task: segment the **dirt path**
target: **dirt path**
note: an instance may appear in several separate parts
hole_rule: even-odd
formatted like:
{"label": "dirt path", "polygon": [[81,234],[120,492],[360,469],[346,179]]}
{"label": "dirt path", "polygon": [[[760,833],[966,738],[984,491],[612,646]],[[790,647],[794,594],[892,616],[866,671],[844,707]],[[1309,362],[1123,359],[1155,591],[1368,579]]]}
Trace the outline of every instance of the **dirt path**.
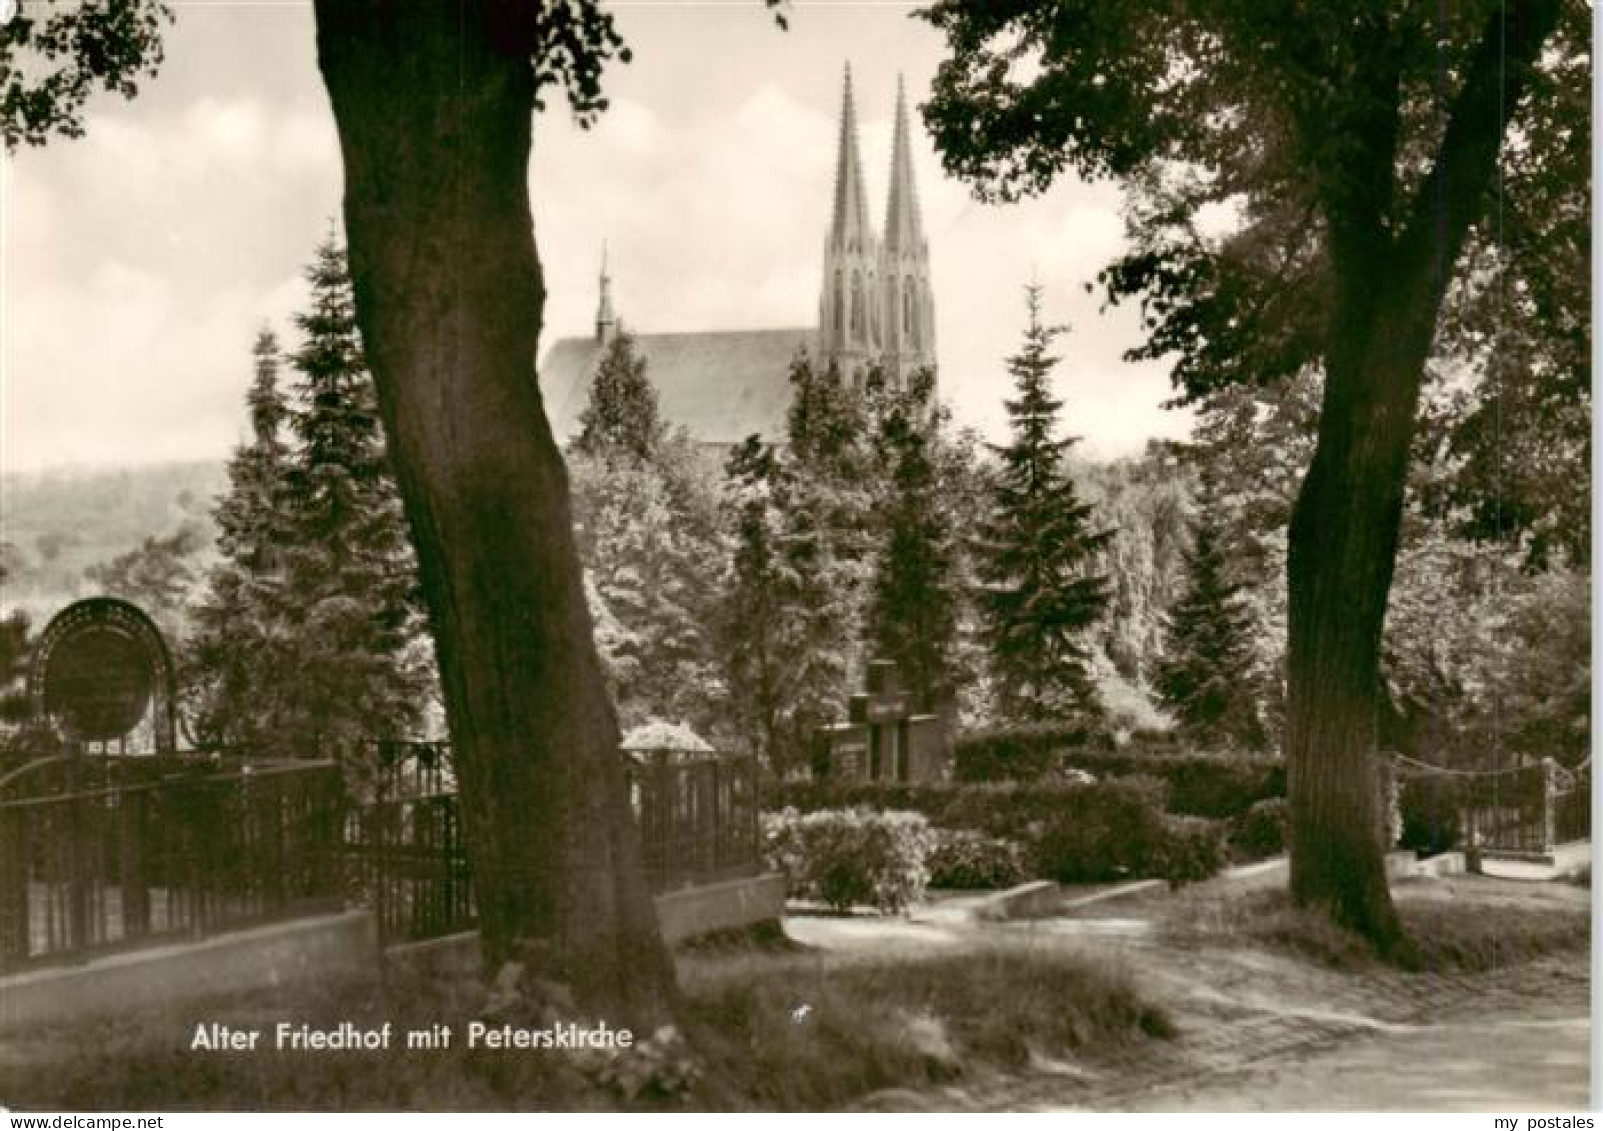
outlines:
{"label": "dirt path", "polygon": [[[975,1081],[930,1092],[882,1093],[866,1105],[878,1110],[1433,1111],[1574,1111],[1590,1104],[1590,967],[1585,951],[1566,952],[1480,974],[1335,971],[1289,956],[1249,947],[1179,946],[1153,925],[1164,900],[1151,898],[1103,908],[1095,918],[1062,918],[987,927],[950,921],[840,932],[849,951],[876,945],[952,946],[985,930],[1082,951],[1126,969],[1146,997],[1164,1003],[1177,1025],[1178,1037],[1123,1055],[1096,1056],[1070,1064],[1041,1061],[1028,1076]],[[1492,881],[1471,896],[1497,905],[1586,901],[1579,889]],[[1464,890],[1446,885],[1416,893],[1424,898],[1465,897]]]}

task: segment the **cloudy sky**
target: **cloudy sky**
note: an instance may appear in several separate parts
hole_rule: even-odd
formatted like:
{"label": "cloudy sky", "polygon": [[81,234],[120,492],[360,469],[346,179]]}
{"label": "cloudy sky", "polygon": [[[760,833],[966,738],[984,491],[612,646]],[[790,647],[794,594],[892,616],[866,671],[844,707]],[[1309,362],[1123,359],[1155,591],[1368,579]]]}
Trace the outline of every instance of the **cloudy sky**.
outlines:
{"label": "cloudy sky", "polygon": [[[163,72],[132,102],[103,97],[92,104],[87,138],[20,153],[4,169],[0,282],[0,465],[9,470],[223,457],[242,437],[251,340],[265,321],[290,338],[287,319],[305,292],[299,273],[339,206],[341,179],[335,134],[316,68],[309,3],[178,2]],[[538,242],[551,286],[544,340],[590,331],[601,242],[609,243],[619,314],[645,332],[808,325],[816,316],[843,63],[853,68],[869,197],[881,224],[898,72],[915,103],[926,97],[943,43],[901,3],[794,4],[789,32],[779,32],[758,1],[636,3],[614,5],[636,60],[608,74],[612,108],[592,131],[575,130],[560,103],[538,121],[531,175]],[[1162,367],[1121,361],[1137,330],[1133,310],[1104,313],[1083,287],[1122,244],[1115,188],[1064,182],[1043,198],[1015,206],[983,206],[942,175],[927,139],[915,127],[915,161],[934,272],[942,389],[958,420],[1000,437],[1008,388],[1001,360],[1017,346],[1024,319],[1021,286],[1034,275],[1045,286],[1048,318],[1070,324],[1057,377],[1069,427],[1096,457],[1135,453],[1151,435],[1182,436],[1187,415],[1158,407],[1171,393]]]}

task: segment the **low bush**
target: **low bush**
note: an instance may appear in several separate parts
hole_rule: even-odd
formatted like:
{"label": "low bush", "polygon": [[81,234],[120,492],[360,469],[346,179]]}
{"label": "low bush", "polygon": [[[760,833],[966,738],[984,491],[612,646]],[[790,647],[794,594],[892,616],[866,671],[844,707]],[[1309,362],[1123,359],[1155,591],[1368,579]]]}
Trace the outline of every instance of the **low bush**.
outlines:
{"label": "low bush", "polygon": [[1194,817],[1166,817],[1146,870],[1156,877],[1167,880],[1171,887],[1179,887],[1208,879],[1220,872],[1229,861],[1227,823]]}
{"label": "low bush", "polygon": [[1255,803],[1237,820],[1233,840],[1235,845],[1242,855],[1250,859],[1264,859],[1285,852],[1288,842],[1289,806],[1285,798],[1270,798]]}
{"label": "low bush", "polygon": [[933,826],[946,829],[965,829],[1023,842],[1029,840],[1047,824],[1068,815],[1099,809],[1105,801],[1116,804],[1132,794],[1159,811],[1165,807],[1168,791],[1162,780],[1140,776],[1092,783],[1044,782],[1031,785],[1012,783],[999,784],[850,782],[815,781],[780,783],[767,792],[764,805],[774,809],[789,807],[804,812],[862,807],[878,811],[910,811],[923,814]]}
{"label": "low bush", "polygon": [[1019,843],[973,831],[938,829],[936,835],[935,846],[928,859],[929,887],[965,890],[994,890],[1015,886],[1030,878],[1024,850]]}
{"label": "low bush", "polygon": [[1249,754],[1187,752],[1172,743],[1141,743],[1117,750],[1094,740],[1074,741],[1079,731],[1047,728],[1022,728],[1008,731],[985,732],[960,738],[955,746],[954,777],[961,782],[1014,782],[1046,784],[1070,770],[1086,771],[1098,778],[1145,776],[1158,778],[1169,784],[1169,809],[1178,814],[1223,819],[1240,817],[1257,801],[1285,796],[1285,769],[1279,760]]}
{"label": "low bush", "polygon": [[1168,783],[1153,777],[1133,776],[1082,784],[1054,783],[1018,784],[788,783],[775,789],[770,798],[802,812],[853,809],[920,812],[936,828],[973,832],[1018,843],[1023,850],[1026,875],[1072,883],[1092,883],[1151,877],[1191,882],[1203,868],[1209,876],[1225,862],[1225,826],[1220,822],[1177,823],[1163,812]]}
{"label": "low bush", "polygon": [[866,904],[886,913],[900,912],[923,895],[929,876],[926,860],[935,840],[927,819],[915,812],[876,812],[866,809],[827,810],[803,814],[791,809],[763,815],[763,846],[769,865],[786,875],[788,896],[818,900],[842,912]]}
{"label": "low bush", "polygon": [[1151,807],[1127,799],[1050,824],[1034,845],[1037,866],[1042,876],[1066,883],[1093,883],[1150,878],[1165,879],[1174,887],[1205,880],[1218,873],[1228,862],[1227,824],[1202,818],[1169,816]]}
{"label": "low bush", "polygon": [[1112,751],[1112,738],[1084,726],[1038,725],[976,732],[960,738],[955,745],[953,775],[960,782],[1030,782],[1049,775],[1058,767],[1062,750],[1096,748]]}
{"label": "low bush", "polygon": [[1138,792],[1086,786],[1087,793],[1095,793],[1096,803],[1063,811],[1043,827],[1031,846],[1040,876],[1066,883],[1094,883],[1149,876],[1164,829],[1163,812]]}

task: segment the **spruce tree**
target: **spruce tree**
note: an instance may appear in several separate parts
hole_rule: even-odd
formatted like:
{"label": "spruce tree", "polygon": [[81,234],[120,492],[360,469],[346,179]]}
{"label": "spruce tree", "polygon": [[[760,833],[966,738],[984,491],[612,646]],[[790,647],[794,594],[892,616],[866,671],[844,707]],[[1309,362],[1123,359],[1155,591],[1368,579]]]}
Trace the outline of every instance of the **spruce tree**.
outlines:
{"label": "spruce tree", "polygon": [[194,738],[204,745],[270,747],[285,719],[295,664],[288,618],[296,605],[279,564],[288,533],[284,508],[289,447],[283,433],[290,409],[279,379],[281,355],[276,335],[264,325],[253,346],[253,380],[246,397],[253,438],[236,450],[228,466],[229,489],[213,509],[220,557],[207,576],[202,597],[190,611],[193,630],[181,651],[186,714]]}
{"label": "spruce tree", "polygon": [[1241,585],[1230,582],[1222,544],[1218,493],[1211,475],[1203,474],[1192,546],[1186,555],[1187,577],[1185,590],[1170,613],[1166,657],[1159,662],[1156,683],[1161,701],[1176,715],[1183,735],[1208,747],[1263,749],[1268,741],[1247,676],[1252,660],[1251,622],[1240,598]]}
{"label": "spruce tree", "polygon": [[255,375],[247,396],[253,439],[236,452],[229,466],[230,489],[214,510],[221,556],[193,613],[197,631],[184,652],[190,719],[198,740],[295,757],[345,757],[351,773],[366,767],[352,759],[365,740],[417,734],[433,683],[432,660],[417,603],[416,568],[386,451],[372,381],[364,366],[343,250],[331,235],[317,248],[306,274],[311,290],[308,306],[293,317],[302,341],[288,362],[298,378],[287,396],[279,382],[279,347],[270,331],[260,333],[253,349]]}
{"label": "spruce tree", "polygon": [[352,748],[363,739],[404,736],[417,730],[428,685],[427,648],[419,645],[421,628],[415,564],[377,410],[375,389],[365,364],[354,315],[354,300],[344,252],[331,233],[316,250],[306,276],[312,290],[308,307],[293,317],[303,341],[290,360],[298,376],[292,426],[298,441],[285,476],[286,542],[282,561],[289,590],[296,601],[297,689],[290,728],[300,741],[325,754]]}
{"label": "spruce tree", "polygon": [[648,376],[646,359],[637,355],[633,336],[620,329],[607,343],[589,389],[587,403],[580,416],[581,431],[574,444],[578,451],[588,455],[605,455],[610,462],[622,458],[644,461],[651,459],[664,438],[665,430],[660,419],[657,394]]}
{"label": "spruce tree", "polygon": [[1006,361],[1019,395],[1006,402],[1013,437],[1006,447],[992,447],[1001,462],[995,478],[991,513],[974,545],[982,587],[977,597],[985,619],[998,705],[1004,717],[1027,722],[1070,721],[1090,725],[1101,719],[1102,709],[1089,667],[1088,633],[1101,616],[1108,601],[1107,578],[1097,571],[1099,555],[1112,532],[1094,529],[1091,506],[1080,501],[1064,458],[1075,438],[1054,438],[1062,403],[1049,392],[1050,376],[1059,359],[1048,352],[1062,329],[1041,323],[1039,286],[1026,288],[1029,321],[1022,349]]}
{"label": "spruce tree", "polygon": [[938,442],[939,417],[931,404],[934,387],[934,371],[927,369],[911,374],[905,386],[889,392],[878,425],[877,448],[887,472],[876,524],[881,541],[867,603],[866,638],[876,658],[894,660],[918,710],[932,713],[946,708],[953,692],[952,663],[956,644],[958,600],[954,589],[954,555],[948,510],[942,497],[931,447]]}

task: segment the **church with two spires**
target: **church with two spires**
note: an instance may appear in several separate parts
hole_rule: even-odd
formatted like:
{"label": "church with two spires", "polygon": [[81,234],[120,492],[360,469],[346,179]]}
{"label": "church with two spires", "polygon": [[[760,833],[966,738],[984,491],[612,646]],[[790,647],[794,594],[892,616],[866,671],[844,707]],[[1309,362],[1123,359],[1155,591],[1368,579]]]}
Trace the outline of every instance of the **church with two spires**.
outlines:
{"label": "church with two spires", "polygon": [[[825,236],[818,321],[812,326],[755,330],[645,333],[628,326],[658,396],[661,415],[671,428],[683,427],[701,444],[724,449],[754,434],[774,443],[783,439],[790,400],[789,369],[799,352],[825,364],[835,362],[844,378],[854,380],[876,362],[894,377],[935,364],[935,326],[928,243],[923,230],[913,173],[906,97],[899,80],[884,233],[874,231],[864,187],[850,68],[844,79],[831,220]],[[538,373],[542,394],[555,436],[564,443],[576,435],[596,367],[619,322],[610,295],[610,279],[603,263],[594,335],[559,339],[548,350]]]}

